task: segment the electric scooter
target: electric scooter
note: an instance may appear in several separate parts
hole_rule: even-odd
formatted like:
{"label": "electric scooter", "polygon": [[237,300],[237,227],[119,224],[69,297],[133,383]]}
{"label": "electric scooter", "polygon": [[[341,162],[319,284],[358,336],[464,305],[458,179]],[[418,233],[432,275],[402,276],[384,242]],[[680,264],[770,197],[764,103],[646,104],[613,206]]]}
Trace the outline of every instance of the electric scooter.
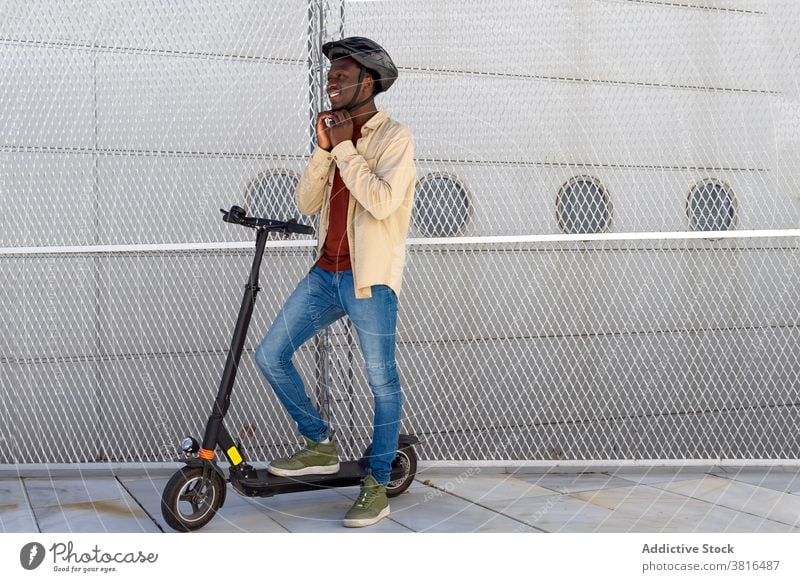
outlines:
{"label": "electric scooter", "polygon": [[[371,445],[365,450],[360,460],[341,462],[338,473],[327,475],[308,475],[300,477],[281,477],[272,475],[265,469],[257,469],[248,463],[241,444],[235,441],[224,425],[225,418],[259,287],[259,270],[269,233],[294,234],[314,234],[313,227],[297,223],[294,219],[284,222],[265,218],[249,217],[242,207],[234,206],[228,211],[223,210],[223,221],[257,230],[255,253],[219,387],[201,444],[191,436],[185,437],[180,445],[185,465],[170,478],[162,494],[161,510],[166,523],[177,531],[193,531],[205,526],[225,503],[228,482],[238,494],[249,497],[267,497],[279,494],[335,487],[359,485],[367,472]],[[386,489],[387,496],[396,496],[404,492],[414,480],[417,467],[417,456],[413,446],[421,442],[413,435],[401,434],[392,467],[391,480]],[[218,447],[230,465],[227,476],[215,459]]]}

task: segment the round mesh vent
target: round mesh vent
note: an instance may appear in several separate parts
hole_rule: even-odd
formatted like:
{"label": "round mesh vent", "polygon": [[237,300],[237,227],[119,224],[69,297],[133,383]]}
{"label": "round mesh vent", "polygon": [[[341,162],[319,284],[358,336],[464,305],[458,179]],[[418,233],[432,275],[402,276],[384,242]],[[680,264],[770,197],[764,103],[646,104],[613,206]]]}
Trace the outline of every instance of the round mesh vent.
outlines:
{"label": "round mesh vent", "polygon": [[573,178],[562,187],[557,196],[557,220],[563,232],[568,234],[587,233],[597,233],[606,231],[610,225],[612,212],[611,201],[599,180],[588,176],[581,176]]}
{"label": "round mesh vent", "polygon": [[419,180],[416,186],[415,201],[413,215],[414,224],[422,236],[429,237],[450,237],[457,236],[463,233],[469,221],[471,208],[469,193],[455,176],[439,173],[432,173]]}
{"label": "round mesh vent", "polygon": [[687,212],[691,229],[697,231],[705,231],[730,230],[734,224],[736,213],[735,199],[731,191],[721,182],[711,179],[706,179],[694,186],[689,195],[687,206]]}

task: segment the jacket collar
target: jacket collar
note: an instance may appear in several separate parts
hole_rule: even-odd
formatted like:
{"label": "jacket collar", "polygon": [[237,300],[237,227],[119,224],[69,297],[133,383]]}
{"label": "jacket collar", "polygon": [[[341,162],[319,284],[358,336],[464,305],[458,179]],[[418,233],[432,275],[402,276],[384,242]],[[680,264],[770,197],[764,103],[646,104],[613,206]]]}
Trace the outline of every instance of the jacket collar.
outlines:
{"label": "jacket collar", "polygon": [[368,120],[366,121],[362,127],[362,135],[370,132],[376,129],[385,122],[388,118],[388,112],[384,110],[380,110]]}

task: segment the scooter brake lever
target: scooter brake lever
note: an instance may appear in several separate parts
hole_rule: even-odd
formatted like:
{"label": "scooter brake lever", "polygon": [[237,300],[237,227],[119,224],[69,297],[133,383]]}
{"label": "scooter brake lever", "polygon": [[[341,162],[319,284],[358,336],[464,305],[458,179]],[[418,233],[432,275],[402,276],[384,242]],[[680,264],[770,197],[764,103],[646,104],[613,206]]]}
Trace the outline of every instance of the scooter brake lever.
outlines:
{"label": "scooter brake lever", "polygon": [[244,224],[244,221],[247,217],[247,213],[243,208],[234,205],[228,210],[220,209],[223,214],[223,221],[231,223]]}

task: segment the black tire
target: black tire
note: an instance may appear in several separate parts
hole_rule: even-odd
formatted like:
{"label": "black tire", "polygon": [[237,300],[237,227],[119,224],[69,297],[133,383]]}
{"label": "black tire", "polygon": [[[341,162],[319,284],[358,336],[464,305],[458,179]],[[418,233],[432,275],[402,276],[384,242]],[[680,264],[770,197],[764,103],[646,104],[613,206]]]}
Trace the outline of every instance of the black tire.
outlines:
{"label": "black tire", "polygon": [[396,467],[400,466],[403,471],[403,475],[397,479],[390,481],[386,488],[387,497],[392,497],[397,496],[407,490],[414,480],[417,468],[417,455],[412,445],[403,445],[398,450],[395,458],[392,464],[393,472]]}
{"label": "black tire", "polygon": [[165,487],[162,496],[161,507],[162,515],[167,524],[176,531],[185,532],[196,530],[206,525],[213,517],[224,502],[226,487],[225,482],[214,470],[209,478],[203,478],[203,467],[184,467],[174,474]]}

